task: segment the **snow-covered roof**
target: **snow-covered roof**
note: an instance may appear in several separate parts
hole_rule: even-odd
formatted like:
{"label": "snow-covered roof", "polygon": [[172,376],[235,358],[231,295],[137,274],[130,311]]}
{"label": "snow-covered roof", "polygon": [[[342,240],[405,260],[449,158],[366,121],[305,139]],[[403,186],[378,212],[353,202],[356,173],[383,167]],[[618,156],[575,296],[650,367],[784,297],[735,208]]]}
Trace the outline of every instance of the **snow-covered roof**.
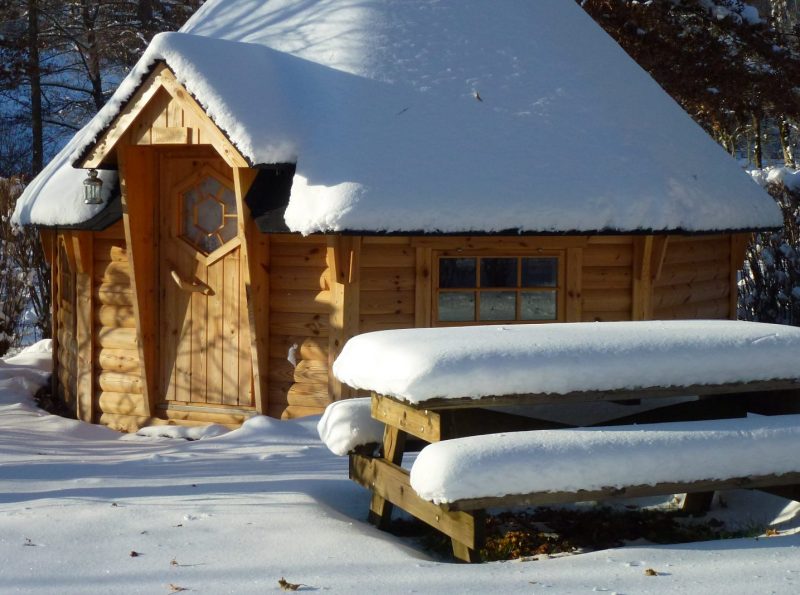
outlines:
{"label": "snow-covered roof", "polygon": [[500,10],[494,1],[472,2],[467,10],[459,0],[321,0],[300,3],[290,0],[208,0],[178,33],[158,35],[107,105],[40,176],[22,198],[14,217],[22,223],[56,224],[77,223],[88,218],[81,205],[68,203],[80,189],[62,180],[65,163],[79,159],[114,118],[156,61],[163,60],[252,165],[296,161],[297,167],[285,220],[291,230],[305,233],[347,230],[449,232],[537,232],[667,230],[708,231],[780,227],[782,220],[775,204],[572,0],[507,0]]}

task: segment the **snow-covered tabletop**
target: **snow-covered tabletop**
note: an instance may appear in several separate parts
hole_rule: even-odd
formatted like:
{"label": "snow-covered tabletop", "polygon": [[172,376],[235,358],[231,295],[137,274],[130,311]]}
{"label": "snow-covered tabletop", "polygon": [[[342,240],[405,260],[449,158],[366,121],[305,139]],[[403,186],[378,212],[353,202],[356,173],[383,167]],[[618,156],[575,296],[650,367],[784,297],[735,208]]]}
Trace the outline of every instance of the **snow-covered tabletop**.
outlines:
{"label": "snow-covered tabletop", "polygon": [[390,330],[363,334],[350,339],[335,362],[332,370],[339,380],[357,389],[369,390],[413,403],[420,403],[433,399],[481,398],[487,396],[525,394],[565,394],[580,391],[607,391],[657,387],[683,387],[800,378],[800,328],[752,322],[716,320],[693,320],[525,325],[508,325]]}

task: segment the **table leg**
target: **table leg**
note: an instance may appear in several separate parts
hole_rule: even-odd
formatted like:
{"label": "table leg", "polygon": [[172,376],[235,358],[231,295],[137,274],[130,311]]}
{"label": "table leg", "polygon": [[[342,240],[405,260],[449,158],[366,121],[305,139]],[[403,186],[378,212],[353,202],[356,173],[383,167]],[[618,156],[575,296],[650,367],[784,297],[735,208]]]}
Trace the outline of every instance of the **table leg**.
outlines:
{"label": "table leg", "polygon": [[[383,459],[396,465],[400,466],[402,462],[407,434],[394,426],[386,425],[384,433],[384,438],[381,455]],[[370,504],[369,521],[382,530],[388,529],[393,509],[393,505],[373,491]]]}

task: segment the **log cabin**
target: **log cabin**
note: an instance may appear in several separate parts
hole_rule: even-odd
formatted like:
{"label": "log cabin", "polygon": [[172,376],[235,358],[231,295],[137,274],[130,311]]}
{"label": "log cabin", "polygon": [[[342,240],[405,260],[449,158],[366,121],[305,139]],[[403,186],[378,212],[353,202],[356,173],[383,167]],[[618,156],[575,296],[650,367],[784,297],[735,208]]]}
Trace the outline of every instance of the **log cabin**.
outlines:
{"label": "log cabin", "polygon": [[53,386],[81,419],[129,432],[149,424],[238,424],[258,413],[286,419],[319,413],[328,403],[354,394],[329,374],[332,363],[348,337],[374,330],[443,325],[736,317],[737,275],[751,231],[779,227],[783,221],[774,202],[571,0],[513,0],[500,12],[487,0],[464,10],[457,0],[320,0],[298,4],[287,0],[208,0],[179,32],[158,35],[100,113],[82,129],[29,186],[17,204],[14,221],[39,227],[52,269],[54,364]]}

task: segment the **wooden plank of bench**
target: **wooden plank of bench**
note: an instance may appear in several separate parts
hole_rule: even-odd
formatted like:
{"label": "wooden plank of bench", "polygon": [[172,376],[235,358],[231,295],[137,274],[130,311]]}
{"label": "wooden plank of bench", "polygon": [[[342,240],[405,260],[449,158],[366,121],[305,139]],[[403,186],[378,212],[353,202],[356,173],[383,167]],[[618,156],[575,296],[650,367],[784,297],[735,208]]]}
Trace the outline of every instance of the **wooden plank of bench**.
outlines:
{"label": "wooden plank of bench", "polygon": [[350,479],[371,490],[384,499],[398,506],[410,514],[438,530],[463,546],[460,552],[458,547],[454,547],[454,554],[464,561],[476,561],[477,553],[483,542],[484,536],[484,526],[482,513],[444,510],[439,506],[419,497],[410,485],[408,471],[385,460],[356,454],[350,454]]}
{"label": "wooden plank of bench", "polygon": [[782,474],[734,478],[722,480],[709,479],[690,482],[662,483],[651,485],[639,485],[620,488],[609,487],[598,490],[579,490],[575,492],[540,492],[528,494],[468,499],[440,505],[444,509],[450,511],[465,511],[508,506],[537,506],[562,503],[570,503],[586,501],[598,501],[619,498],[634,498],[681,493],[705,492],[735,489],[763,489],[774,494],[779,487],[800,486],[800,472]]}
{"label": "wooden plank of bench", "polygon": [[[716,395],[746,393],[765,393],[775,391],[784,391],[797,397],[800,392],[800,379],[777,379],[776,380],[723,384],[695,385],[680,387],[646,387],[638,389],[626,389],[606,391],[579,391],[562,394],[546,393],[537,393],[487,396],[479,398],[436,398],[414,403],[406,403],[408,407],[420,410],[441,411],[453,409],[509,406],[518,405],[561,404],[638,399],[650,399],[694,395]],[[390,397],[383,397],[389,399],[401,401]]]}
{"label": "wooden plank of bench", "polygon": [[478,408],[450,410],[439,412],[417,409],[394,399],[373,393],[371,409],[372,417],[390,426],[399,428],[415,437],[430,443],[456,438],[508,431],[525,431],[574,427],[566,424]]}

